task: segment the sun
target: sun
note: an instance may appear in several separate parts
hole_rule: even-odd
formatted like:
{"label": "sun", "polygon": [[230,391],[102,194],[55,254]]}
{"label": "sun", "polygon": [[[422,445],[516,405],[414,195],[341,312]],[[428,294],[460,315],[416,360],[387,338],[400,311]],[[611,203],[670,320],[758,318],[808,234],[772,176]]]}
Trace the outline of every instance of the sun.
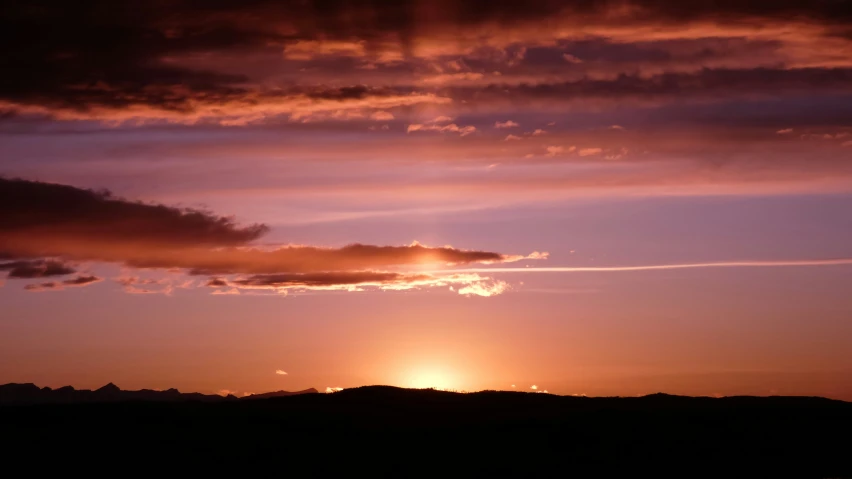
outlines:
{"label": "sun", "polygon": [[404,379],[404,383],[406,387],[420,389],[426,389],[431,388],[443,390],[454,390],[458,389],[458,383],[457,379],[453,373],[437,368],[428,368],[424,367],[411,370],[407,372]]}

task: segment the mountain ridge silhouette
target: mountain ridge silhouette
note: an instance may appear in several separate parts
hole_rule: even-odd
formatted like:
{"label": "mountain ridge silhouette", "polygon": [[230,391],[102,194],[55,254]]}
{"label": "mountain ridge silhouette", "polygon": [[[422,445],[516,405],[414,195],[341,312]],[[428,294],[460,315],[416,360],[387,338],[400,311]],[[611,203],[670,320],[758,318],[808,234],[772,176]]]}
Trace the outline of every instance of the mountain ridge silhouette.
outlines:
{"label": "mountain ridge silhouette", "polygon": [[343,466],[371,472],[370,477],[529,476],[548,472],[581,477],[852,477],[851,446],[852,402],[815,397],[776,396],[690,397],[657,393],[639,397],[580,397],[518,391],[483,391],[470,393],[378,386],[357,387],[327,394],[276,391],[241,398],[181,392],[175,389],[124,391],[111,386],[90,390],[40,388],[33,384],[0,385],[0,447],[3,457],[45,467],[92,466],[103,457],[159,474],[180,465],[218,477],[225,466],[244,473],[248,464],[263,470],[281,468],[318,472],[318,468]]}
{"label": "mountain ridge silhouette", "polygon": [[[418,389],[384,385],[371,385],[344,389],[329,395],[348,399],[377,401],[381,402],[398,400],[407,401],[413,398],[435,400],[459,401],[459,397],[500,398],[511,402],[512,398],[519,400],[540,401],[566,400],[578,403],[585,401],[641,401],[648,403],[688,405],[691,401],[735,401],[745,403],[759,401],[807,401],[852,404],[846,401],[816,396],[730,396],[720,397],[675,395],[659,392],[641,396],[611,396],[592,397],[516,391],[487,390],[472,392],[457,392],[430,388]],[[70,385],[54,389],[47,387],[39,387],[33,383],[11,383],[0,385],[0,404],[41,404],[119,402],[126,401],[160,402],[179,401],[226,402],[283,398],[293,396],[319,394],[319,390],[312,388],[296,391],[281,390],[238,397],[231,395],[206,394],[195,392],[184,393],[174,388],[163,390],[144,389],[138,390],[123,390],[110,381],[109,383],[97,389],[76,389]]]}
{"label": "mountain ridge silhouette", "polygon": [[127,401],[160,402],[186,401],[219,402],[237,401],[244,399],[254,399],[318,393],[317,389],[311,388],[299,391],[278,391],[239,398],[230,394],[225,396],[193,392],[183,393],[174,388],[163,390],[144,389],[138,390],[123,390],[111,382],[95,390],[83,389],[76,389],[70,385],[55,389],[48,387],[39,387],[33,383],[11,383],[0,385],[0,404],[48,404],[122,402]]}

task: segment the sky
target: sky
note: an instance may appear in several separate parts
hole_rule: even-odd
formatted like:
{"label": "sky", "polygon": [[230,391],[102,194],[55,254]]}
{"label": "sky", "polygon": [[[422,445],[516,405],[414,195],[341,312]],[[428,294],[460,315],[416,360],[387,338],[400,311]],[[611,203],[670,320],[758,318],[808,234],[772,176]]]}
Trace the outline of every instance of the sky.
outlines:
{"label": "sky", "polygon": [[125,389],[168,389],[237,395],[312,387],[322,391],[376,384],[470,391],[493,389],[599,396],[633,396],[660,392],[694,395],[810,395],[852,400],[852,38],[852,6],[840,0],[708,1],[639,0],[509,1],[175,0],[146,2],[33,0],[3,6],[0,34],[6,53],[0,57],[0,304],[0,382],[32,382],[40,386],[95,388],[112,381]]}

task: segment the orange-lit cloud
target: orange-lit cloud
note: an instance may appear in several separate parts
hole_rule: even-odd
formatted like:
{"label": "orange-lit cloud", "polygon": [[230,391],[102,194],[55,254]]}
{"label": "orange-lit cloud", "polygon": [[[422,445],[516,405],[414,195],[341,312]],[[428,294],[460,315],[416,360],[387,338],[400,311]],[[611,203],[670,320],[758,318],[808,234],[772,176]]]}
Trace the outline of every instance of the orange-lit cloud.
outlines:
{"label": "orange-lit cloud", "polygon": [[291,290],[300,291],[312,290],[327,291],[364,291],[372,289],[387,291],[404,291],[424,288],[447,287],[461,295],[486,297],[498,295],[506,291],[510,287],[507,283],[475,274],[459,274],[453,273],[439,275],[374,271],[340,271],[323,273],[258,275],[226,281],[220,278],[208,282],[208,286],[219,287],[227,286],[243,289],[253,289],[268,290],[284,293]]}
{"label": "orange-lit cloud", "polygon": [[390,113],[385,111],[378,111],[371,114],[370,118],[377,121],[389,121],[394,119],[394,115]]}
{"label": "orange-lit cloud", "polygon": [[454,123],[445,125],[429,124],[409,124],[406,131],[408,132],[425,131],[450,132],[455,133],[459,133],[460,136],[466,136],[475,132],[476,132],[476,127],[471,125],[465,126],[459,126]]}
{"label": "orange-lit cloud", "polygon": [[474,282],[466,285],[458,289],[458,293],[462,295],[471,295],[487,297],[497,295],[502,293],[509,289],[508,283],[501,281],[494,281],[492,282]]}
{"label": "orange-lit cloud", "polygon": [[[108,194],[59,185],[13,180],[0,180],[0,199],[5,199],[8,206],[0,216],[6,226],[0,233],[0,248],[7,256],[25,258],[46,257],[112,262],[133,268],[179,269],[194,275],[224,275],[247,274],[254,276],[232,279],[212,278],[206,286],[257,289],[337,289],[358,290],[366,286],[388,290],[457,285],[463,295],[490,296],[505,291],[505,285],[477,275],[446,275],[439,277],[416,273],[378,272],[369,269],[405,266],[489,264],[546,258],[546,253],[535,252],[528,256],[456,249],[452,247],[427,247],[416,242],[405,246],[379,246],[356,244],[335,248],[296,245],[270,248],[248,245],[267,230],[265,225],[239,226],[231,219],[205,212],[127,201]],[[193,287],[193,281],[122,276],[115,280],[129,293],[171,293],[174,288]],[[32,260],[3,263],[17,277],[41,277],[75,272],[56,260]],[[88,282],[81,279],[31,286],[31,290],[57,289],[63,286],[79,286],[101,279],[87,276]]]}
{"label": "orange-lit cloud", "polygon": [[180,109],[163,104],[156,98],[144,103],[133,103],[119,107],[108,105],[93,105],[83,111],[60,106],[24,105],[0,100],[0,110],[7,110],[23,114],[34,114],[47,115],[58,120],[99,120],[114,124],[144,124],[154,122],[164,122],[190,124],[207,123],[239,127],[284,116],[294,121],[346,120],[364,118],[369,112],[369,118],[380,121],[393,118],[392,114],[383,110],[426,103],[447,104],[453,102],[450,98],[438,96],[432,93],[402,92],[354,86],[340,89],[328,90],[279,92],[254,91],[230,92],[212,102],[207,94],[196,95],[192,92],[181,91],[183,87],[173,87],[157,94],[163,97],[183,97]]}
{"label": "orange-lit cloud", "polygon": [[581,156],[585,156],[598,155],[602,152],[602,148],[582,148],[578,150],[578,155]]}

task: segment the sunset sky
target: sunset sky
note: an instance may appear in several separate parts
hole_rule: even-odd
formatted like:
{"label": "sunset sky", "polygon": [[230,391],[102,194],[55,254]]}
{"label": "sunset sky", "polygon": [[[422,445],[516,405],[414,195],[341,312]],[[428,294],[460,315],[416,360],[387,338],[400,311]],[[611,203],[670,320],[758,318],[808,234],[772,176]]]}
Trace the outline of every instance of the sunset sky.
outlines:
{"label": "sunset sky", "polygon": [[95,388],[112,381],[124,389],[156,388],[239,395],[277,390],[344,388],[373,384],[465,390],[502,389],[571,394],[634,396],[658,392],[695,395],[815,395],[852,400],[852,6],[841,0],[724,0],[534,1],[158,0],[149,2],[32,0],[0,9],[0,204],[0,382],[32,382],[40,386]]}

